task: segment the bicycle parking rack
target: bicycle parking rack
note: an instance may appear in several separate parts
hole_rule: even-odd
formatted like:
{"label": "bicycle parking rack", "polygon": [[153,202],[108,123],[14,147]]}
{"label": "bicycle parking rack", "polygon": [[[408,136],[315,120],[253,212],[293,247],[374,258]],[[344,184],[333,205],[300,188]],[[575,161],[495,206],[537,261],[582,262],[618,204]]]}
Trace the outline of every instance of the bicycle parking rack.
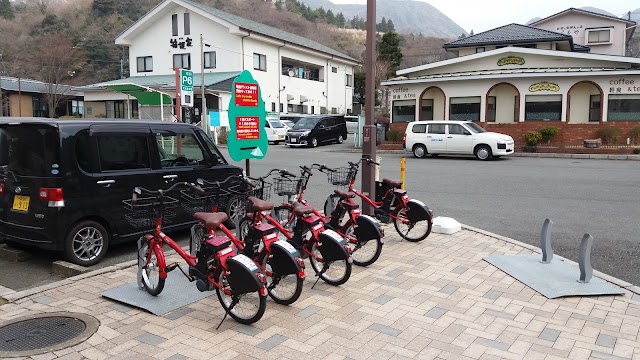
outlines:
{"label": "bicycle parking rack", "polygon": [[[550,219],[546,219],[543,224],[540,237],[540,247],[542,255],[542,260],[539,254],[523,255],[508,255],[490,256],[483,259],[548,298],[555,298],[569,296],[619,295],[624,293],[623,289],[597,277],[593,277],[593,269],[591,263],[591,251],[594,240],[590,234],[584,234],[579,247],[577,270],[575,262],[559,257],[554,258],[551,237],[553,223]],[[579,271],[579,277],[576,281],[575,276]]]}

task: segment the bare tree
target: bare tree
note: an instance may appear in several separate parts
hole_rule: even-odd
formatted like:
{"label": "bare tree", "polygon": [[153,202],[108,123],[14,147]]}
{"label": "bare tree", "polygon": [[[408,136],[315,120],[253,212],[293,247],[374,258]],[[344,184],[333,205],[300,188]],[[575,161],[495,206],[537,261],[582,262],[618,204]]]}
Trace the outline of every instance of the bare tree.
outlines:
{"label": "bare tree", "polygon": [[47,36],[36,39],[37,46],[33,47],[32,51],[30,55],[32,65],[34,66],[33,73],[37,75],[37,79],[46,83],[46,92],[44,96],[49,109],[49,116],[54,118],[56,110],[61,103],[72,98],[72,89],[67,85],[62,84],[65,80],[69,80],[86,62],[85,57],[82,52],[78,50],[70,39],[62,36]]}

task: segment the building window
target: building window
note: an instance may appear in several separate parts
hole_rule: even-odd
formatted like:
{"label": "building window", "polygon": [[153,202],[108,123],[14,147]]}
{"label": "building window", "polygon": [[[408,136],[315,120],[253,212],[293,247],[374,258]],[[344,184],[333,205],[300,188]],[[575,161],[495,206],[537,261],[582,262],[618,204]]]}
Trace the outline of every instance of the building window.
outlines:
{"label": "building window", "polygon": [[486,121],[489,122],[495,122],[496,120],[496,97],[494,96],[489,96],[487,99],[487,108]]}
{"label": "building window", "polygon": [[640,95],[634,95],[609,95],[608,100],[608,115],[607,117],[608,121],[640,121]]}
{"label": "building window", "polygon": [[216,52],[205,52],[204,55],[204,68],[207,69],[211,69],[216,68]]}
{"label": "building window", "polygon": [[172,35],[174,36],[178,36],[178,16],[177,14],[173,14],[172,17]]}
{"label": "building window", "polygon": [[449,120],[480,121],[480,97],[459,97],[457,98],[450,98],[450,107]]}
{"label": "building window", "polygon": [[190,35],[190,14],[188,13],[184,13],[184,35]]}
{"label": "building window", "polygon": [[477,47],[476,49],[476,53],[480,53],[485,51],[485,47]]}
{"label": "building window", "polygon": [[71,103],[72,107],[71,110],[71,115],[76,115],[83,116],[84,112],[84,101],[80,100],[72,100]]}
{"label": "building window", "polygon": [[610,35],[611,29],[598,29],[594,30],[587,30],[587,44],[589,44],[610,43]]}
{"label": "building window", "polygon": [[33,115],[35,117],[48,117],[48,105],[45,99],[41,97],[32,97],[32,101]]}
{"label": "building window", "polygon": [[421,120],[434,120],[433,115],[433,99],[423,99],[421,103]]}
{"label": "building window", "polygon": [[393,122],[408,122],[415,121],[416,106],[416,102],[413,100],[397,100],[393,102],[392,119]]}
{"label": "building window", "polygon": [[130,111],[132,120],[133,119],[138,119],[139,117],[139,104],[137,100],[130,100],[130,104],[131,108]]}
{"label": "building window", "polygon": [[332,71],[333,73],[337,73],[337,67],[332,67]]}
{"label": "building window", "polygon": [[309,113],[314,114],[315,114],[315,107],[313,106],[311,106],[311,112]]}
{"label": "building window", "polygon": [[153,61],[152,56],[145,56],[143,57],[137,57],[137,72],[152,72],[153,70]]}
{"label": "building window", "polygon": [[599,95],[591,95],[590,98],[589,117],[589,121],[592,122],[600,122],[601,96]]}
{"label": "building window", "polygon": [[355,86],[354,85],[354,81],[353,76],[352,74],[346,74],[346,86],[351,87]]}
{"label": "building window", "polygon": [[266,59],[266,55],[258,54],[259,53],[254,53],[253,58],[253,66],[255,70],[267,71]]}
{"label": "building window", "polygon": [[272,102],[271,107],[271,111],[274,112],[276,111],[276,103],[274,102]]}
{"label": "building window", "polygon": [[284,104],[282,103],[280,103],[279,110],[279,112],[283,112],[284,110]]}
{"label": "building window", "polygon": [[125,108],[125,104],[124,101],[114,101],[114,118],[126,118]]}
{"label": "building window", "polygon": [[191,54],[174,54],[173,57],[173,67],[176,68],[189,69],[191,68],[190,55]]}
{"label": "building window", "polygon": [[527,95],[525,98],[525,121],[560,121],[562,112],[562,95]]}

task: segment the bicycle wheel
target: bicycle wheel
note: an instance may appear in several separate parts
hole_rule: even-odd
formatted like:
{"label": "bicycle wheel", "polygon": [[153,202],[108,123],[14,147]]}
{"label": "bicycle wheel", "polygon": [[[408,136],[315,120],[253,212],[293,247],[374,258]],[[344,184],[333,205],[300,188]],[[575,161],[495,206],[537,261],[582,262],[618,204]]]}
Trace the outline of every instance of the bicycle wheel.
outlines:
{"label": "bicycle wheel", "polygon": [[267,288],[269,296],[278,304],[289,305],[295,302],[300,297],[303,287],[304,280],[296,275],[298,274],[290,274],[273,277],[272,268],[270,264],[274,257],[270,256],[265,258],[263,266],[264,266],[267,277]]}
{"label": "bicycle wheel", "polygon": [[[383,244],[380,238],[376,238],[365,242],[358,242],[357,239],[353,243],[350,239],[347,245],[351,254],[354,264],[358,266],[368,266],[374,263],[378,259],[381,254]],[[344,234],[350,237],[355,237],[352,223]]]}
{"label": "bicycle wheel", "polygon": [[394,218],[394,226],[398,234],[404,239],[413,242],[417,242],[425,239],[430,233],[432,229],[432,225],[431,221],[427,220],[421,220],[410,224],[406,214],[408,210],[407,208],[402,208],[398,213],[396,218]]}
{"label": "bicycle wheel", "polygon": [[[220,303],[225,311],[236,321],[243,324],[252,324],[259,320],[264,314],[266,307],[266,295],[264,296],[260,295],[260,290],[251,293],[239,294],[234,294],[226,278],[224,271],[218,271],[214,276],[217,282],[223,286],[227,290],[231,292],[231,295],[227,295],[223,289],[216,287],[216,292]],[[229,310],[232,303],[236,304]]]}
{"label": "bicycle wheel", "polygon": [[351,274],[352,268],[352,264],[345,260],[332,261],[328,263],[316,261],[316,256],[317,257],[322,259],[322,255],[317,247],[317,242],[314,242],[311,247],[311,253],[315,256],[310,256],[310,262],[313,269],[320,278],[327,283],[335,286],[343,284],[347,282]]}
{"label": "bicycle wheel", "polygon": [[[143,286],[148,293],[153,296],[156,296],[162,292],[166,280],[160,277],[160,270],[158,264],[158,259],[164,255],[157,248],[153,248],[150,258],[142,270],[142,280]],[[140,250],[139,256],[144,256],[144,260],[147,258],[149,250],[149,245],[147,241]]]}
{"label": "bicycle wheel", "polygon": [[[286,206],[278,206],[273,209],[273,216],[275,220],[279,223],[286,229],[291,232],[292,232],[295,227],[297,218],[293,217],[292,219],[292,207]],[[278,236],[279,240],[287,240],[287,237],[279,231]]]}
{"label": "bicycle wheel", "polygon": [[336,194],[330,194],[325,201],[324,208],[324,215],[327,216],[331,216],[331,215],[337,204],[339,200],[339,196]]}
{"label": "bicycle wheel", "polygon": [[253,219],[247,216],[244,216],[240,221],[238,225],[237,236],[240,240],[244,241],[245,238],[249,232],[249,230],[253,223]]}

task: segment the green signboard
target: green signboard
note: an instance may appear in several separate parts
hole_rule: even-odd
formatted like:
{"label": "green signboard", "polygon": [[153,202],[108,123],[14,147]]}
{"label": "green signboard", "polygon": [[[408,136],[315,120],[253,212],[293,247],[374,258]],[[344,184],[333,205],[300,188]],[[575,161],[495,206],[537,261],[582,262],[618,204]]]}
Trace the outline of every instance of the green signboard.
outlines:
{"label": "green signboard", "polygon": [[244,70],[234,81],[232,87],[232,96],[229,104],[228,117],[231,130],[229,134],[228,143],[228,147],[229,153],[233,160],[238,161],[252,158],[261,159],[266,155],[268,147],[268,140],[265,128],[265,121],[266,115],[265,104],[262,98],[259,85],[248,70]]}
{"label": "green signboard", "polygon": [[181,90],[185,92],[193,92],[193,72],[189,70],[181,69]]}

